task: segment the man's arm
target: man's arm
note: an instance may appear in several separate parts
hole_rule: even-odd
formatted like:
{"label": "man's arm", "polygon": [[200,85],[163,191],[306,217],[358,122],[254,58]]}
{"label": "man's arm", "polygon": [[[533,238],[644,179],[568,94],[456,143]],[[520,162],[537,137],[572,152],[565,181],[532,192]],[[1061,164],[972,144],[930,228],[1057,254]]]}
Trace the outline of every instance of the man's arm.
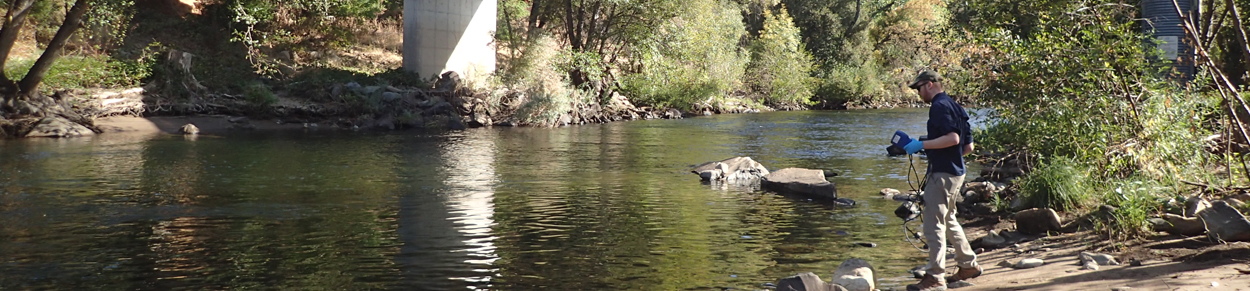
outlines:
{"label": "man's arm", "polygon": [[928,149],[940,149],[949,147],[957,145],[960,143],[960,139],[959,135],[955,132],[951,132],[936,139],[932,139],[927,141],[923,141],[923,148]]}
{"label": "man's arm", "polygon": [[963,152],[962,150],[963,155],[967,155],[973,152],[974,148],[973,143],[967,143],[963,148]]}

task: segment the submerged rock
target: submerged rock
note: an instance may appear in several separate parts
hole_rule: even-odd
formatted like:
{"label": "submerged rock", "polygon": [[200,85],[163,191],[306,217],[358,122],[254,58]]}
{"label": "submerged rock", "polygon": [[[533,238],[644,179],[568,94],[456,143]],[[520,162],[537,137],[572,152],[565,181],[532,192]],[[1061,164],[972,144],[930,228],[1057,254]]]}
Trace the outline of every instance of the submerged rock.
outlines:
{"label": "submerged rock", "polygon": [[765,175],[761,182],[761,186],[782,192],[787,192],[801,194],[817,198],[833,200],[838,198],[836,189],[834,184],[825,179],[823,171],[819,170],[796,168],[786,168]]}

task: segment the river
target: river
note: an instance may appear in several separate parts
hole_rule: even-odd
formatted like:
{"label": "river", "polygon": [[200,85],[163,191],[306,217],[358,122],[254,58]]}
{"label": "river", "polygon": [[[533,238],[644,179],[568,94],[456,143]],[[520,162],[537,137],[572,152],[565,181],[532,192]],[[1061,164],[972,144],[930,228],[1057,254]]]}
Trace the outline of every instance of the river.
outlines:
{"label": "river", "polygon": [[[73,139],[0,140],[0,290],[54,289],[157,290],[199,289],[602,290],[762,290],[779,278],[812,271],[826,280],[844,259],[865,258],[877,268],[880,288],[912,283],[904,270],[924,263],[924,254],[903,240],[901,221],[891,213],[898,203],[878,197],[883,186],[907,190],[908,159],[885,157],[884,148],[895,129],[923,134],[926,109],[812,111],[722,115],[674,120],[651,120],[550,128],[483,128],[454,132],[332,130],[245,132],[222,136],[112,135]],[[738,156],[750,156],[770,169],[797,167],[833,170],[840,195],[860,202],[847,208],[756,189],[703,184],[690,170],[694,165]],[[855,241],[878,243],[875,248],[853,246]]]}

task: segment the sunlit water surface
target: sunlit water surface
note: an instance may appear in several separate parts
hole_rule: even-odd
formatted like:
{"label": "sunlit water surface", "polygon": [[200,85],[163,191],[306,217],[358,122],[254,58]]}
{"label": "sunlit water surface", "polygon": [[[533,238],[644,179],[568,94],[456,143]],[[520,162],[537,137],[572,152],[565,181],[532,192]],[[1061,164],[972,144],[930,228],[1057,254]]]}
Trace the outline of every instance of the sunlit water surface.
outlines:
{"label": "sunlit water surface", "polygon": [[[885,157],[883,148],[895,129],[924,133],[925,109],[779,112],[544,128],[484,128],[451,133],[318,131],[306,132],[255,132],[193,138],[165,135],[139,137],[118,135],[64,140],[42,139],[0,141],[0,289],[273,289],[528,290],[675,290],[764,289],[779,278],[812,271],[826,279],[845,258],[863,258],[875,265],[884,288],[911,283],[904,270],[924,263],[924,255],[903,240],[901,222],[891,214],[897,202],[881,199],[877,191],[884,187],[907,189],[907,159]],[[755,189],[702,184],[690,170],[694,165],[736,156],[750,156],[771,169],[798,167],[833,170],[840,195],[860,202],[849,208]],[[877,248],[856,247],[853,242],[877,242]]]}

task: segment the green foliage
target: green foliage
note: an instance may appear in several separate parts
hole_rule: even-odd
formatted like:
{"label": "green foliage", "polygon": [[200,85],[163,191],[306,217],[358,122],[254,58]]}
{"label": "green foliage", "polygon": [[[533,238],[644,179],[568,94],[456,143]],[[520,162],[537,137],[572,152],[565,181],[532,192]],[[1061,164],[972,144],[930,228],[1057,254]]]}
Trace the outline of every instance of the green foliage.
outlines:
{"label": "green foliage", "polygon": [[815,81],[809,74],[813,64],[811,58],[806,52],[800,40],[799,29],[795,27],[789,15],[783,9],[776,15],[765,9],[763,27],[759,36],[752,44],[752,58],[747,67],[747,82],[753,90],[767,96],[763,103],[786,105],[810,105]]}
{"label": "green foliage", "polygon": [[1122,239],[1142,236],[1152,234],[1147,220],[1159,212],[1163,206],[1160,197],[1157,193],[1170,190],[1166,187],[1160,186],[1157,182],[1137,177],[1112,181],[1106,184],[1104,194],[1100,199],[1103,204],[1114,206],[1115,210],[1110,213],[1105,213],[1105,220],[1095,220],[1095,228],[1103,233],[1107,233],[1109,237]]}
{"label": "green foliage", "polygon": [[272,105],[278,102],[277,96],[272,92],[268,86],[260,82],[253,82],[245,87],[244,96],[249,103],[256,106],[261,107]]}
{"label": "green foliage", "polygon": [[1095,223],[1107,235],[1120,238],[1146,235],[1145,220],[1159,209],[1159,196],[1181,192],[1183,179],[1217,181],[1210,162],[1219,160],[1204,150],[1201,140],[1210,134],[1209,116],[1219,116],[1218,102],[1209,96],[1178,87],[1165,77],[1168,73],[1149,61],[1158,53],[1141,44],[1152,41],[1138,28],[1136,7],[1108,1],[1088,3],[1056,2],[978,1],[952,4],[959,35],[971,36],[973,47],[984,50],[960,63],[961,68],[945,75],[978,82],[979,97],[992,107],[994,125],[978,133],[977,141],[983,149],[1025,153],[1025,160],[1045,160],[1019,182],[1021,198],[1037,206],[1043,205],[1072,210],[1082,203],[1094,201],[1117,207]]}
{"label": "green foliage", "polygon": [[892,104],[917,101],[914,92],[902,85],[924,67],[944,69],[943,62],[950,57],[950,51],[940,46],[938,31],[945,26],[946,12],[939,0],[922,0],[902,2],[892,1],[836,1],[792,0],[787,2],[788,11],[793,15],[796,25],[802,30],[803,42],[813,55],[816,67],[812,75],[820,81],[815,95],[825,103],[837,106],[845,104]]}
{"label": "green foliage", "polygon": [[[138,86],[144,80],[151,76],[153,71],[154,60],[150,58],[140,59],[135,61],[119,60],[104,55],[82,56],[72,56],[63,56],[52,64],[41,85],[51,90],[65,89],[105,88]],[[5,64],[5,72],[10,80],[19,80],[25,76],[37,59],[31,58],[11,59]]]}
{"label": "green foliage", "polygon": [[641,103],[663,107],[670,106],[688,109],[714,98],[722,97],[739,87],[749,58],[747,54],[737,46],[737,41],[743,37],[745,30],[738,11],[713,0],[686,0],[678,16],[659,24],[658,32],[641,41],[633,58],[640,63],[641,69],[622,78],[623,89]]}
{"label": "green foliage", "polygon": [[1092,198],[1091,183],[1081,165],[1071,159],[1059,158],[1044,163],[1016,182],[1021,187],[1018,199],[1022,199],[1027,208],[1038,207],[1047,207],[1059,210],[1076,210]]}

